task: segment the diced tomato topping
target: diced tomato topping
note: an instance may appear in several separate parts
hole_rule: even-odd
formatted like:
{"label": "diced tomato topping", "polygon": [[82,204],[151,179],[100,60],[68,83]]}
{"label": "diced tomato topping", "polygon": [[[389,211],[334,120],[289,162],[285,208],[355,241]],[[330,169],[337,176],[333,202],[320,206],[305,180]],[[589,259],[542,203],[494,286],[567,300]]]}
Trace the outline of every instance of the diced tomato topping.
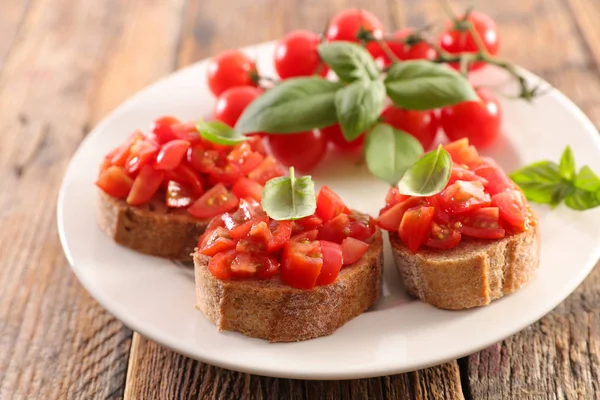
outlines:
{"label": "diced tomato topping", "polygon": [[425,245],[432,248],[441,249],[449,249],[454,247],[460,243],[461,239],[461,234],[456,230],[451,228],[447,225],[439,224],[434,221],[432,221],[430,229],[425,241]]}
{"label": "diced tomato topping", "polygon": [[218,253],[226,251],[235,248],[236,242],[231,237],[228,231],[223,227],[218,227],[211,231],[206,231],[200,239],[200,243],[198,249],[201,254],[209,256],[213,256]]}
{"label": "diced tomato topping", "polygon": [[248,142],[243,142],[243,143],[236,145],[232,151],[227,155],[227,161],[238,166],[240,170],[243,174],[247,174],[260,165],[264,158],[264,156],[258,152],[254,151]]}
{"label": "diced tomato topping", "polygon": [[349,236],[357,239],[365,241],[371,237],[375,232],[377,224],[375,220],[369,215],[358,213],[353,213],[349,215],[350,224],[349,227]]}
{"label": "diced tomato topping", "polygon": [[316,214],[326,223],[342,213],[347,214],[351,213],[349,209],[338,195],[325,185],[319,191],[317,198],[317,203]]}
{"label": "diced tomato topping", "polygon": [[369,248],[369,244],[368,244],[361,240],[356,239],[352,237],[347,237],[349,238],[344,239],[341,245],[342,249],[343,259],[343,265],[348,265],[353,264],[359,261]]}
{"label": "diced tomato topping", "polygon": [[519,232],[525,231],[527,216],[526,201],[521,191],[517,190],[508,190],[496,194],[492,196],[492,205],[498,207],[501,217],[509,223],[514,228]]}
{"label": "diced tomato topping", "polygon": [[190,142],[183,140],[173,140],[163,145],[156,157],[156,164],[155,168],[158,170],[172,170],[179,166],[186,154],[190,146]]}
{"label": "diced tomato topping", "polygon": [[111,164],[117,166],[121,167],[125,167],[130,154],[130,149],[138,140],[142,140],[145,136],[139,131],[135,131],[137,132],[132,133],[125,143],[120,146],[111,152],[112,156],[111,160]]}
{"label": "diced tomato topping", "polygon": [[337,278],[343,264],[342,246],[339,244],[326,241],[320,241],[323,264],[319,275],[316,281],[316,285],[325,285],[333,283]]}
{"label": "diced tomato topping", "polygon": [[248,174],[248,178],[252,179],[262,185],[263,185],[268,181],[273,178],[283,176],[283,172],[282,168],[278,162],[271,156],[267,156],[255,169]]}
{"label": "diced tomato topping", "polygon": [[238,199],[232,194],[228,192],[224,185],[220,183],[216,185],[208,191],[192,204],[192,206],[188,208],[188,212],[193,216],[200,219],[205,219],[230,211],[236,207],[238,203]]}
{"label": "diced tomato topping", "polygon": [[129,205],[140,205],[150,200],[158,190],[162,182],[164,175],[164,173],[160,171],[156,171],[151,165],[144,165],[135,179],[130,192],[126,200]]}
{"label": "diced tomato topping", "polygon": [[106,193],[111,196],[119,199],[123,199],[127,197],[133,185],[133,181],[125,172],[123,168],[116,166],[110,166],[102,172],[95,184]]}
{"label": "diced tomato topping", "polygon": [[480,157],[477,150],[474,146],[470,145],[467,137],[459,140],[449,143],[442,147],[449,153],[451,157],[453,162],[459,164],[464,164],[468,166],[475,165],[480,162]]}
{"label": "diced tomato topping", "polygon": [[185,163],[181,163],[178,167],[173,170],[165,171],[165,178],[169,181],[174,181],[187,188],[196,197],[201,196],[204,192],[204,186],[202,181],[199,175],[195,173],[193,169]]}
{"label": "diced tomato topping", "polygon": [[201,137],[198,132],[196,128],[196,123],[192,121],[189,122],[173,124],[171,127],[172,131],[176,138],[182,139],[193,143],[202,141]]}
{"label": "diced tomato topping", "polygon": [[387,207],[392,206],[405,200],[409,198],[411,196],[404,195],[400,193],[398,188],[396,186],[392,186],[388,191],[388,192],[385,199],[386,205]]}
{"label": "diced tomato topping", "polygon": [[415,254],[423,242],[424,243],[430,228],[434,213],[434,208],[426,206],[418,206],[409,209],[403,215],[398,232],[401,239],[408,248]]}
{"label": "diced tomato topping", "polygon": [[458,230],[461,234],[476,238],[489,239],[499,239],[505,237],[505,230],[500,227],[499,220],[499,211],[497,207],[485,207],[476,210],[460,218],[460,220],[455,224]]}
{"label": "diced tomato topping", "polygon": [[403,217],[404,213],[409,209],[413,207],[418,206],[424,203],[424,199],[417,197],[409,197],[394,205],[387,209],[382,210],[378,218],[377,223],[380,227],[389,231],[397,231],[399,227]]}
{"label": "diced tomato topping", "polygon": [[140,138],[130,147],[128,156],[125,165],[126,171],[130,174],[136,174],[144,165],[151,164],[155,158],[159,148],[157,143],[152,140],[144,138]]}
{"label": "diced tomato topping", "polygon": [[255,278],[263,280],[272,278],[279,271],[279,262],[273,257],[264,253],[237,253],[236,257],[231,265],[231,271],[234,276],[240,278]]}
{"label": "diced tomato topping", "polygon": [[219,279],[225,280],[229,280],[235,278],[231,270],[231,266],[237,254],[235,250],[229,250],[229,251],[217,253],[210,259],[208,267],[209,270],[213,276]]}
{"label": "diced tomato topping", "polygon": [[193,200],[191,194],[186,190],[184,186],[174,181],[168,181],[165,201],[168,207],[175,208],[180,208],[187,207],[191,204]]}
{"label": "diced tomato topping", "polygon": [[491,201],[490,195],[484,191],[484,188],[482,183],[478,181],[456,181],[441,192],[439,198],[439,205],[446,211],[452,214],[462,213],[482,207],[490,205]]}
{"label": "diced tomato topping", "polygon": [[159,144],[164,144],[176,139],[177,139],[173,131],[172,126],[180,123],[178,119],[170,116],[164,116],[155,120],[151,128],[151,130],[154,134]]}
{"label": "diced tomato topping", "polygon": [[451,174],[448,184],[449,186],[459,180],[466,181],[479,181],[485,186],[483,187],[487,186],[489,182],[483,177],[479,176],[474,172],[468,169],[460,167],[461,166],[454,165],[452,169]]}
{"label": "diced tomato topping", "polygon": [[323,220],[318,216],[314,214],[313,215],[305,217],[295,221],[298,224],[304,229],[302,230],[311,230],[318,229],[322,226],[323,222]]}
{"label": "diced tomato topping", "polygon": [[320,242],[301,237],[299,238],[294,238],[284,246],[280,274],[282,281],[290,286],[302,289],[312,289],[315,285],[323,266],[323,255],[321,249]]}
{"label": "diced tomato topping", "polygon": [[233,184],[232,190],[233,194],[240,198],[251,198],[255,200],[260,202],[262,198],[262,192],[264,187],[260,184],[248,178],[242,177]]}
{"label": "diced tomato topping", "polygon": [[320,230],[319,229],[318,239],[332,242],[337,243],[342,243],[343,240],[351,235],[350,226],[350,218],[347,214],[341,213],[335,217],[324,224]]}
{"label": "diced tomato topping", "polygon": [[498,165],[494,160],[486,157],[483,157],[480,165],[476,166],[473,170],[474,173],[488,181],[488,184],[484,183],[486,191],[492,196],[503,191],[513,189],[514,185],[508,176]]}

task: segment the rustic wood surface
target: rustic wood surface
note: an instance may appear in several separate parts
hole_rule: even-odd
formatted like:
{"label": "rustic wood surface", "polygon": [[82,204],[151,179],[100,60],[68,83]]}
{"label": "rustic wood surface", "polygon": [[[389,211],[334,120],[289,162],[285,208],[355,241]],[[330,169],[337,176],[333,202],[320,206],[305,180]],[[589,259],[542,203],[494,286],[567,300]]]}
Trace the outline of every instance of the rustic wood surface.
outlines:
{"label": "rustic wood surface", "polygon": [[[0,183],[0,314],[0,399],[81,399],[104,398],[152,399],[183,398],[364,399],[590,399],[600,397],[600,269],[596,269],[568,300],[539,322],[508,339],[469,357],[417,372],[363,380],[324,382],[266,378],[220,369],[180,356],[130,331],[101,308],[81,286],[69,268],[58,239],[55,217],[57,192],[66,164],[82,139],[97,122],[131,94],[169,72],[222,50],[276,38],[290,29],[304,27],[320,32],[333,12],[351,6],[365,7],[376,13],[391,28],[440,20],[444,17],[436,0],[226,0],[1,0],[0,13]],[[502,54],[540,75],[572,98],[595,123],[600,127],[600,0],[480,0],[468,2],[497,19],[502,37]],[[456,8],[467,6],[467,1],[454,1]]]}

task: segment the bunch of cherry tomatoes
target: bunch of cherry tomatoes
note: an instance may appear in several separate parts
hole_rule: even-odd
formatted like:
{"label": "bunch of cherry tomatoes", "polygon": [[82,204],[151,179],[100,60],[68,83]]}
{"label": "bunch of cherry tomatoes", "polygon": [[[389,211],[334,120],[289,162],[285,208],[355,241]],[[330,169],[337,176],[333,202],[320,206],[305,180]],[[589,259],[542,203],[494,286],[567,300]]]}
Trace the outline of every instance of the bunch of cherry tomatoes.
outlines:
{"label": "bunch of cherry tomatoes", "polygon": [[[378,41],[366,42],[366,48],[383,69],[393,63],[389,56],[390,50],[398,60],[424,59],[433,61],[438,59],[437,48],[449,54],[473,53],[479,51],[478,43],[484,46],[487,53],[493,57],[499,51],[499,37],[495,22],[483,13],[472,11],[447,23],[436,44],[426,41],[414,28],[405,28],[386,35],[382,22],[367,10],[349,9],[339,13],[332,18],[324,36],[305,30],[291,31],[277,42],[274,54],[274,67],[281,80],[295,77],[315,75],[325,76],[329,69],[320,59],[317,48],[320,41],[344,41],[359,42],[360,33],[368,32],[373,38],[383,40],[388,49],[383,49]],[[426,150],[431,146],[440,128],[451,141],[466,137],[474,146],[483,147],[489,145],[499,134],[501,119],[501,107],[495,95],[485,88],[475,88],[481,100],[477,102],[467,102],[437,110],[418,111],[401,109],[392,105],[387,106],[381,114],[381,119],[396,128],[412,134],[420,141]],[[246,106],[265,90],[259,86],[260,78],[254,61],[239,50],[230,50],[211,59],[208,66],[207,77],[209,88],[217,98],[214,117],[233,127]],[[351,142],[347,142],[337,124],[322,129],[282,135],[272,134],[266,135],[271,152],[283,165],[292,166],[303,172],[310,171],[324,156],[330,142],[337,151],[358,151],[363,147],[364,135]],[[477,62],[469,66],[469,71],[482,68],[483,63]],[[471,32],[479,34],[479,40],[474,39]],[[449,67],[458,68],[453,62]],[[467,24],[471,24],[473,30],[469,30]]]}

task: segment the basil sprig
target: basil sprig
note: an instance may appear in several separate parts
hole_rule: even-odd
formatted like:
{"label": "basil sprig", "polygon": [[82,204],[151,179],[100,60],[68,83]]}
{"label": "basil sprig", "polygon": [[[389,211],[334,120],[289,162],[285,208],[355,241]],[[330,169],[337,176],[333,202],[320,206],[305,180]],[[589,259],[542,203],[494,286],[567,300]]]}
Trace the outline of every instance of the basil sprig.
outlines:
{"label": "basil sprig", "polygon": [[383,110],[386,96],[383,82],[378,80],[372,81],[362,80],[358,80],[338,91],[336,95],[335,102],[337,116],[343,135],[349,142],[354,140],[359,137],[361,133],[368,129],[378,120],[379,116]]}
{"label": "basil sprig", "polygon": [[437,149],[426,154],[407,170],[398,185],[399,192],[404,195],[419,196],[430,196],[441,192],[445,187],[449,180],[452,168],[452,160],[450,155],[440,144]]}
{"label": "basil sprig", "polygon": [[576,167],[571,148],[567,146],[562,155],[559,163],[545,160],[533,163],[514,172],[510,176],[521,188],[526,197],[531,201],[543,204],[549,204],[553,207],[559,204],[564,200],[566,206],[576,210],[585,210],[600,206],[600,178],[587,166],[583,166],[576,174]]}
{"label": "basil sprig", "polygon": [[290,167],[289,177],[285,177],[273,178],[266,183],[262,194],[262,207],[269,217],[275,220],[293,220],[302,218],[313,214],[316,209],[316,199],[314,187],[314,183],[310,176],[295,177],[294,168]]}
{"label": "basil sprig", "polygon": [[211,142],[223,145],[235,145],[241,142],[248,140],[248,137],[242,135],[237,131],[220,121],[205,122],[200,119],[196,124],[196,128],[199,134],[205,139]]}
{"label": "basil sprig", "polygon": [[380,76],[381,73],[376,63],[368,51],[363,47],[355,43],[342,41],[335,41],[337,42],[323,43],[318,46],[318,51],[321,58],[336,74],[341,81],[349,83],[358,80],[373,80]]}

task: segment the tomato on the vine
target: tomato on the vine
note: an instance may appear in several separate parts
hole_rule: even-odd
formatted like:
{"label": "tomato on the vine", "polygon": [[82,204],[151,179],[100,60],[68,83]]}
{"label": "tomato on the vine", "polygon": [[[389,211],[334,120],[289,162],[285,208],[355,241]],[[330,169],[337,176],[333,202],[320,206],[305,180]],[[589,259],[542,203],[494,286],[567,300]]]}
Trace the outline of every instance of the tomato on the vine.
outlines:
{"label": "tomato on the vine", "polygon": [[383,121],[398,129],[406,132],[410,134],[420,141],[424,149],[428,149],[435,139],[439,126],[439,119],[435,111],[429,111],[407,110],[390,105],[381,114]]}
{"label": "tomato on the vine", "polygon": [[[344,41],[359,42],[358,35],[361,30],[369,32],[374,38],[379,39],[383,38],[384,27],[381,21],[374,15],[367,10],[357,9],[347,9],[335,15],[330,21],[326,34],[327,41]],[[375,42],[369,42],[366,49],[374,56],[380,52],[379,45]]]}
{"label": "tomato on the vine", "polygon": [[274,156],[285,166],[293,166],[298,170],[302,172],[310,171],[323,157],[326,151],[326,141],[325,136],[314,131],[306,131],[292,134],[272,134],[267,136],[269,145]]}
{"label": "tomato on the vine", "polygon": [[348,141],[344,136],[342,132],[339,124],[335,124],[330,126],[320,129],[322,135],[338,149],[341,150],[346,150],[350,151],[362,148],[365,138],[363,133],[359,137],[352,141]]}
{"label": "tomato on the vine", "polygon": [[470,143],[478,147],[484,147],[488,145],[496,139],[500,131],[502,110],[499,102],[495,95],[489,90],[484,88],[477,88],[476,92],[480,98],[480,101],[463,102],[456,105],[443,108],[440,117],[441,125],[448,138],[453,141],[463,138],[468,138]]}
{"label": "tomato on the vine", "polygon": [[318,53],[317,48],[320,41],[320,36],[308,30],[294,30],[287,34],[277,42],[274,53],[274,62],[275,68],[280,78],[285,79],[300,76],[309,76],[317,73],[321,76],[325,76],[328,70],[327,66],[322,62]]}
{"label": "tomato on the vine", "polygon": [[[417,37],[410,37],[415,31],[415,28],[405,28],[396,31],[391,35],[392,39],[386,42],[391,52],[401,60],[416,60],[421,59],[430,60],[434,60],[437,55],[436,51],[424,40]],[[380,48],[375,57],[375,58],[381,61],[384,67],[391,65],[391,60],[387,54]]]}
{"label": "tomato on the vine", "polygon": [[231,50],[222,53],[210,60],[207,67],[207,79],[208,85],[211,91],[215,96],[219,96],[226,90],[233,87],[242,86],[257,86],[255,79],[257,74],[255,62],[239,50]]}
{"label": "tomato on the vine", "polygon": [[[499,50],[499,36],[495,22],[488,16],[480,12],[470,10],[465,21],[464,16],[460,16],[454,21],[449,22],[439,38],[441,48],[449,53],[454,54],[467,52],[472,53],[478,52],[477,43],[469,31],[468,24],[472,24],[475,31],[479,36],[481,42],[490,55],[496,55]],[[470,65],[470,70],[475,70],[482,67],[486,64],[482,62],[477,62]],[[460,64],[451,62],[451,66],[458,69]]]}
{"label": "tomato on the vine", "polygon": [[261,89],[249,86],[239,86],[230,88],[223,92],[218,98],[215,105],[214,118],[221,121],[230,126],[233,127],[247,106],[257,97],[262,93]]}

